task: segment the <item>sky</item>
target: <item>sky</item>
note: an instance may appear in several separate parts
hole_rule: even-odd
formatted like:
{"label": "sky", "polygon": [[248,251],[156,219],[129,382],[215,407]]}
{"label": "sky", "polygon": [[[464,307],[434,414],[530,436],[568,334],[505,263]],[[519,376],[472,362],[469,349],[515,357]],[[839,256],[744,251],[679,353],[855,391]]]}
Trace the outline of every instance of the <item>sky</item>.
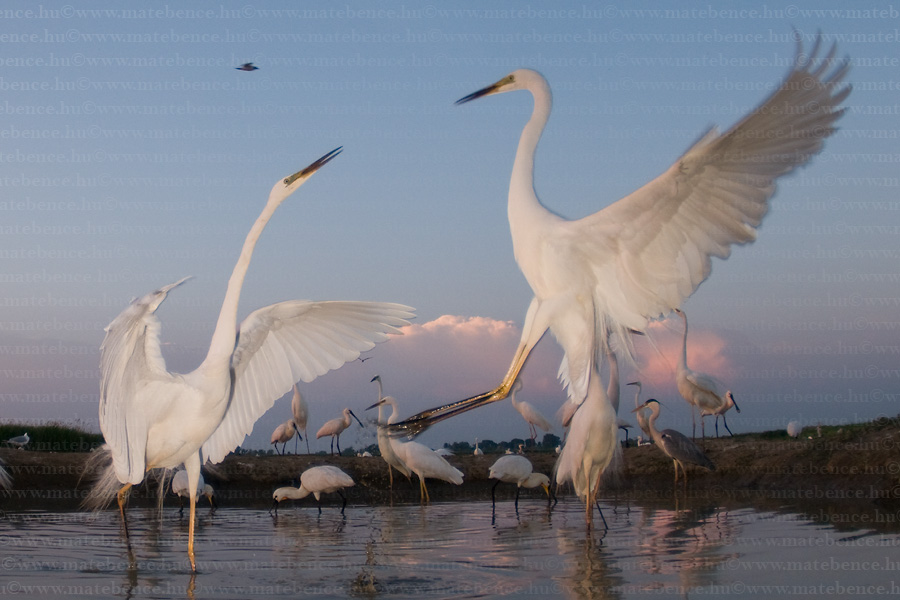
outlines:
{"label": "sky", "polygon": [[[196,10],[169,3],[146,9],[122,9],[118,3],[93,2],[86,8],[9,1],[0,10],[0,354],[0,421],[27,424],[59,422],[98,431],[99,347],[107,324],[135,297],[191,274],[158,310],[167,365],[174,372],[191,371],[205,355],[224,290],[244,237],[275,183],[339,145],[345,149],[278,210],[258,244],[242,294],[240,314],[286,299],[395,301],[415,307],[418,316],[407,330],[359,360],[300,387],[311,407],[310,433],[348,406],[361,416],[378,394],[370,378],[379,373],[403,416],[489,389],[498,383],[512,358],[531,293],[513,258],[506,213],[507,186],[518,138],[532,108],[530,94],[514,92],[455,107],[454,101],[524,66],[541,71],[553,89],[554,109],[536,155],[535,187],[545,206],[570,219],[592,214],[665,171],[709,126],[728,127],[763,100],[788,70],[798,35],[807,49],[818,31],[853,63],[848,80],[854,86],[837,132],[808,166],[781,180],[755,244],[735,248],[683,306],[690,320],[688,365],[724,380],[743,410],[728,419],[734,433],[782,428],[789,422],[840,424],[898,415],[898,305],[900,211],[898,174],[900,5],[876,3],[857,9],[844,2],[771,2],[750,10],[640,2],[627,4],[482,2],[380,5],[352,2],[213,3]],[[622,366],[622,381],[642,380],[644,395],[664,402],[660,424],[688,431],[691,413],[673,385],[683,326],[674,317],[652,324],[652,337],[638,342],[638,363]],[[427,444],[527,436],[527,426],[506,401],[437,425],[420,438]],[[552,419],[565,397],[556,375],[562,352],[548,335],[525,367],[521,396]],[[266,448],[273,428],[291,415],[289,395],[259,419],[246,447]],[[374,429],[352,426],[341,446],[374,444]],[[622,417],[629,421],[633,388],[624,388]],[[248,73],[234,68],[250,60],[260,68]]]}

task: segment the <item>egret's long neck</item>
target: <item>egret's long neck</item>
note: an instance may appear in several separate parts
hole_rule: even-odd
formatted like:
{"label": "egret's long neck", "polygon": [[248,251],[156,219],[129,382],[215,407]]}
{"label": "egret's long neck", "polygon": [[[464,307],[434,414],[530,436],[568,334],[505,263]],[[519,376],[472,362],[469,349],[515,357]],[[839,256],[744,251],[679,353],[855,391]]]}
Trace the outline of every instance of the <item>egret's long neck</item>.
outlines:
{"label": "egret's long neck", "polygon": [[230,277],[223,302],[204,365],[212,363],[229,362],[236,343],[237,327],[237,312],[242,287],[251,259],[256,244],[266,225],[281,202],[270,199],[251,228],[245,240],[239,257]]}
{"label": "egret's long neck", "polygon": [[509,191],[509,210],[513,210],[514,205],[529,202],[539,204],[533,186],[534,158],[536,148],[551,112],[552,98],[549,87],[545,81],[541,80],[528,87],[534,97],[534,108],[530,119],[523,129],[520,139],[511,176]]}
{"label": "egret's long neck", "polygon": [[608,398],[613,408],[614,412],[618,412],[620,396],[618,366],[616,357],[614,352],[608,352],[607,354],[610,365],[610,372],[607,393]]}
{"label": "egret's long neck", "polygon": [[687,350],[688,324],[686,317],[682,312],[681,316],[684,323],[683,342],[681,354],[679,360],[679,364],[678,366],[680,370],[687,370],[687,362],[686,364]]}

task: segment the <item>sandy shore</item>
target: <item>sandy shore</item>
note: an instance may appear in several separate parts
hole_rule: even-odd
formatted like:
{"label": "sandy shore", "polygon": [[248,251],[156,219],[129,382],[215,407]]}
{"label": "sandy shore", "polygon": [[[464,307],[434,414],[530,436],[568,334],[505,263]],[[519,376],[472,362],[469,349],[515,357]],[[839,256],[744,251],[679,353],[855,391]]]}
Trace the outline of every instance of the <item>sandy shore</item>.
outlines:
{"label": "sandy shore", "polygon": [[[689,468],[688,490],[674,489],[672,462],[653,446],[624,448],[622,469],[617,476],[606,483],[603,497],[627,498],[651,502],[680,496],[697,501],[776,507],[801,503],[831,507],[852,505],[896,522],[900,528],[900,426],[895,418],[862,425],[808,439],[774,438],[752,435],[705,440],[706,452],[718,467],[713,473],[697,467]],[[357,484],[348,493],[349,503],[418,502],[418,484],[395,473],[393,495],[389,490],[387,466],[380,458],[336,457],[303,454],[280,456],[231,456],[206,474],[207,482],[214,486],[221,506],[269,506],[273,489],[293,482],[303,470],[313,465],[332,464],[348,472]],[[0,455],[14,479],[14,488],[0,493],[0,506],[8,512],[35,508],[76,509],[90,484],[92,473],[85,473],[86,453],[53,453],[0,449]],[[493,481],[487,479],[489,467],[500,455],[450,457],[450,462],[465,473],[465,483],[459,487],[433,480],[427,484],[433,501],[489,500]],[[555,453],[528,453],[537,471],[551,473],[556,457]],[[157,490],[146,484],[137,489],[131,502],[139,504],[152,502]],[[514,487],[501,485],[497,490],[498,498],[512,498]],[[523,491],[523,497],[539,497],[544,493],[540,489]],[[563,488],[560,497],[571,494]]]}

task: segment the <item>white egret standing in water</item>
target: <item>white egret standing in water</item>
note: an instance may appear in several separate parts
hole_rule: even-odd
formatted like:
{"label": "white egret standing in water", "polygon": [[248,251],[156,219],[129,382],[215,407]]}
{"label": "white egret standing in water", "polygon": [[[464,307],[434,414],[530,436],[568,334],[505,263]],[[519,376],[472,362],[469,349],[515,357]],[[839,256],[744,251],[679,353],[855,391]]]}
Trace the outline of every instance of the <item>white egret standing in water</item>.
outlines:
{"label": "white egret standing in water", "polygon": [[190,513],[188,551],[192,572],[196,572],[194,545],[195,502],[201,465],[208,461],[218,464],[250,433],[256,420],[298,380],[309,381],[360,356],[403,326],[412,315],[410,307],[389,303],[285,301],[253,311],[238,327],[237,315],[240,293],[257,240],[278,206],[313,174],[340,152],[340,147],[274,185],[263,210],[251,228],[229,280],[207,355],[197,369],[184,375],[167,372],[159,340],[160,324],[154,313],[170,291],[184,282],[185,278],[134,300],[108,327],[101,347],[100,424],[113,462],[102,475],[87,503],[99,508],[116,496],[128,540],[124,506],[131,487],[142,482],[148,469],[185,467],[189,479]]}
{"label": "white egret standing in water", "polygon": [[[308,404],[299,391],[298,385],[294,384],[291,406],[294,425],[300,438],[299,431],[303,431],[303,437],[306,441],[308,455],[310,452],[307,431],[309,412]],[[295,455],[297,452],[297,444],[298,440],[295,440]]]}
{"label": "white egret standing in water", "polygon": [[[612,458],[617,420],[599,378],[599,359],[611,333],[617,333],[627,354],[631,354],[629,330],[646,331],[648,322],[678,308],[710,274],[712,257],[728,258],[732,245],[752,242],[775,190],[775,180],[804,164],[821,149],[843,111],[839,106],[851,90],[840,83],[849,69],[849,60],[833,61],[834,49],[821,61],[817,56],[821,40],[819,36],[808,56],[801,49],[784,81],[761,105],[723,134],[712,128],[664,173],[628,196],[593,214],[578,220],[567,220],[544,208],[534,190],[534,154],[551,110],[551,93],[547,81],[536,71],[521,69],[457,102],[462,103],[489,95],[518,90],[531,92],[535,109],[522,132],[512,170],[508,196],[508,215],[515,258],[534,294],[525,319],[521,338],[506,375],[497,387],[476,396],[422,412],[392,427],[395,434],[415,435],[436,422],[506,397],[529,355],[549,327],[565,354],[558,373],[572,402],[580,404],[561,454],[590,479],[597,478]],[[593,480],[583,490],[593,489]]]}

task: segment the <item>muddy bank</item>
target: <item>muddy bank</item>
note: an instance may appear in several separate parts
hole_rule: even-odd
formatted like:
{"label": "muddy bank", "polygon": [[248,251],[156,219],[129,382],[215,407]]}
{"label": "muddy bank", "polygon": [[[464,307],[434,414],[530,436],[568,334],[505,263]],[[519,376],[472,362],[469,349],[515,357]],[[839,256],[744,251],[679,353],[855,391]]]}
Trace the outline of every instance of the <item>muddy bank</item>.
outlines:
{"label": "muddy bank", "polygon": [[[653,446],[630,447],[623,450],[623,465],[617,477],[606,482],[603,497],[651,502],[680,498],[700,503],[747,505],[774,509],[801,503],[847,514],[851,505],[855,511],[900,524],[900,429],[896,419],[832,429],[819,437],[814,430],[807,429],[799,440],[776,434],[753,434],[704,441],[706,452],[718,467],[714,472],[690,466],[688,488],[674,487],[672,462]],[[231,456],[204,475],[215,488],[221,506],[269,506],[274,488],[291,484],[303,470],[313,465],[332,464],[345,470],[357,483],[347,494],[350,504],[419,502],[417,483],[394,473],[393,498],[389,490],[387,466],[380,458],[336,457],[303,454],[282,456]],[[84,472],[88,454],[36,452],[0,448],[0,455],[14,479],[14,488],[0,494],[1,510],[27,510],[32,508],[77,509],[94,474]],[[465,483],[459,487],[429,479],[428,488],[433,501],[489,500],[493,481],[487,479],[489,467],[500,455],[449,457],[450,462],[465,473]],[[555,453],[528,453],[537,471],[551,473],[556,457]],[[155,497],[155,486],[144,484],[136,490],[132,503],[151,503]],[[503,484],[497,490],[498,498],[511,499],[515,488]],[[523,490],[523,497],[540,498],[542,490]],[[561,489],[559,495],[564,498],[571,492]]]}

